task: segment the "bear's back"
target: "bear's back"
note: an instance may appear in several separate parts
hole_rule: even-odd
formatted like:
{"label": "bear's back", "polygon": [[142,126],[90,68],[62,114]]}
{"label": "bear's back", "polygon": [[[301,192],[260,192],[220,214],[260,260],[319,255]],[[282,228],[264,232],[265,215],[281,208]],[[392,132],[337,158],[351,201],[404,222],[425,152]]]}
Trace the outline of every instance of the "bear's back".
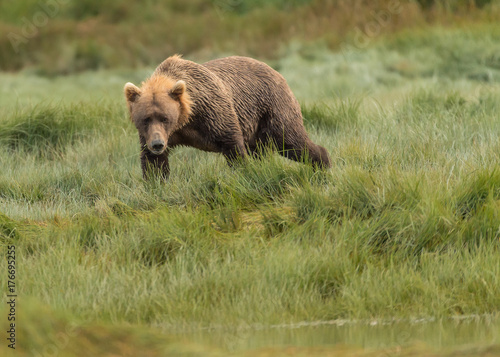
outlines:
{"label": "bear's back", "polygon": [[213,111],[214,116],[220,115],[221,107],[216,103],[226,102],[234,108],[241,127],[242,133],[246,140],[250,140],[259,129],[263,121],[267,123],[277,116],[287,116],[298,117],[301,121],[300,107],[282,75],[266,64],[257,60],[246,57],[234,56],[217,59],[201,64],[182,59],[178,56],[172,56],[159,65],[155,72],[170,76],[175,79],[181,79],[186,81],[188,91],[195,104],[193,108],[193,115],[205,116],[208,110]]}
{"label": "bear's back", "polygon": [[276,71],[266,64],[252,58],[236,56],[232,56],[208,61],[202,65],[219,77],[232,92],[233,96],[237,98],[245,98],[253,97],[258,100],[260,99],[263,103],[284,85],[287,87],[286,82],[282,76]]}
{"label": "bear's back", "polygon": [[281,108],[286,107],[298,108],[299,106],[284,77],[265,63],[247,57],[231,56],[210,61],[202,64],[224,82],[226,86],[231,93],[233,104],[241,123],[244,133],[247,137],[257,130],[256,124],[260,122],[262,119],[267,120],[274,116],[276,112],[284,112]]}

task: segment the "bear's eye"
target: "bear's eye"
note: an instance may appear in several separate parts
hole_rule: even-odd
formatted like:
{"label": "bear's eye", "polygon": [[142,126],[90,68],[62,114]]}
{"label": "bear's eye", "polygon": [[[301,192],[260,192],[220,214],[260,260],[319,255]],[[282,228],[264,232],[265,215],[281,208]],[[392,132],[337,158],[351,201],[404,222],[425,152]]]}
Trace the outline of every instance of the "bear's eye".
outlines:
{"label": "bear's eye", "polygon": [[149,124],[151,122],[151,118],[149,117],[148,117],[143,120],[144,124]]}

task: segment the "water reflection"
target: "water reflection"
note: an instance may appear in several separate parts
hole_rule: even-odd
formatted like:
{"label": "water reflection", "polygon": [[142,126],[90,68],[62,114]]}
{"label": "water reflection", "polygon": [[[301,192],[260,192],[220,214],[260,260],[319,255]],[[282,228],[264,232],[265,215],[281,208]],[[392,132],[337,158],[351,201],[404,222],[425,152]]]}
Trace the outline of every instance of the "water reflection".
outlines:
{"label": "water reflection", "polygon": [[454,320],[423,321],[384,323],[386,324],[374,323],[317,324],[313,326],[291,326],[258,327],[235,330],[225,328],[209,330],[201,330],[182,335],[191,341],[223,348],[232,351],[247,350],[265,347],[296,346],[322,346],[347,345],[373,349],[381,349],[418,344],[422,343],[430,347],[439,348],[444,348],[471,345],[486,345],[500,343],[500,319],[489,317],[473,318]]}

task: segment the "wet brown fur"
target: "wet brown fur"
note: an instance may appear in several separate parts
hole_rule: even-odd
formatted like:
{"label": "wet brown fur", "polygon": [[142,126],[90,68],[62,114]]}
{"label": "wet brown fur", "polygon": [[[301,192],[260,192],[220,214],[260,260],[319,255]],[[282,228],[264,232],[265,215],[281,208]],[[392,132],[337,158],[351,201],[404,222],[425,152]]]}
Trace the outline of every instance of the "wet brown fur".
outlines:
{"label": "wet brown fur", "polygon": [[[125,94],[131,118],[138,130],[142,148],[141,161],[144,175],[146,178],[150,168],[158,170],[166,178],[169,172],[168,157],[168,150],[178,145],[192,146],[202,150],[223,153],[230,165],[237,156],[243,158],[249,153],[257,157],[261,146],[271,146],[277,148],[279,153],[286,157],[300,162],[307,158],[313,165],[325,168],[331,167],[329,156],[326,149],[313,143],[306,133],[299,104],[282,76],[264,63],[245,57],[228,57],[199,64],[183,59],[176,55],[168,58],[159,65],[151,77],[143,83],[140,89],[129,83],[125,86]],[[169,147],[159,155],[153,154],[150,144],[154,138],[164,141]]]}

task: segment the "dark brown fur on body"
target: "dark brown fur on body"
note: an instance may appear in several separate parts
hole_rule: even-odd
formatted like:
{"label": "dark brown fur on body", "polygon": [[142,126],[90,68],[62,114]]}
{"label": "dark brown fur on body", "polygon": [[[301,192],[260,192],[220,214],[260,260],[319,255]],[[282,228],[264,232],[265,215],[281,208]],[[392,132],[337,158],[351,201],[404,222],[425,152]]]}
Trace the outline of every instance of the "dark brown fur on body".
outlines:
{"label": "dark brown fur on body", "polygon": [[330,167],[330,160],[326,149],[313,143],[306,133],[299,104],[282,76],[267,65],[254,59],[242,57],[229,57],[210,61],[201,65],[173,55],[161,63],[150,78],[139,88],[130,83],[126,84],[124,89],[131,118],[138,130],[141,144],[141,164],[145,178],[150,168],[157,170],[167,179],[169,171],[168,158],[168,150],[178,145],[191,146],[202,150],[222,153],[230,165],[236,157],[244,158],[249,152],[257,156],[261,146],[273,146],[285,157],[298,161],[308,158],[313,165],[325,168]]}

